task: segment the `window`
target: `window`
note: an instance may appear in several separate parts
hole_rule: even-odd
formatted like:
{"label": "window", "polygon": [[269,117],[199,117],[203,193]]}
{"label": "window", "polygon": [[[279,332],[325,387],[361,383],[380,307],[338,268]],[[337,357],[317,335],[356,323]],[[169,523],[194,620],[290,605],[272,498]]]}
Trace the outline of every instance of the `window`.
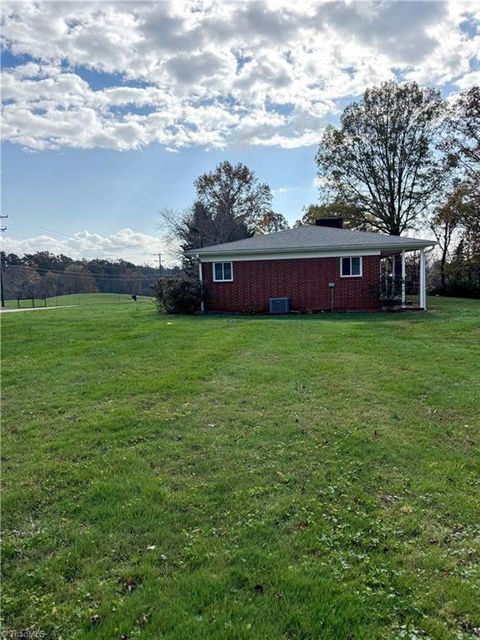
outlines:
{"label": "window", "polygon": [[233,281],[233,271],[232,262],[214,262],[213,265],[213,281]]}
{"label": "window", "polygon": [[340,259],[341,267],[341,277],[362,277],[362,257],[343,257]]}

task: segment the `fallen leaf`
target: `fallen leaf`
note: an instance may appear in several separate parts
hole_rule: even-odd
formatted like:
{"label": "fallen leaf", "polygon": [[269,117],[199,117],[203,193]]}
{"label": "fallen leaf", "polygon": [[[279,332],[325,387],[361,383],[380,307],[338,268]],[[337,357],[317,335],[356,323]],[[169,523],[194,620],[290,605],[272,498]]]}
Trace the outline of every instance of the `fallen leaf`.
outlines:
{"label": "fallen leaf", "polygon": [[128,576],[124,583],[124,586],[126,590],[130,592],[134,590],[137,587],[135,579],[131,576]]}

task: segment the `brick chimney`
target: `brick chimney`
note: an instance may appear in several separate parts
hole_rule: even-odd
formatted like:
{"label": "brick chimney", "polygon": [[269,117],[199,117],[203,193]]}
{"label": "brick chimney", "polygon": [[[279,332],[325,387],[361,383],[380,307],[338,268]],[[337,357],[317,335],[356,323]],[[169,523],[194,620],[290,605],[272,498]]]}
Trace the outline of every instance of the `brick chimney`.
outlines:
{"label": "brick chimney", "polygon": [[317,218],[314,225],[319,226],[343,229],[343,218],[337,217],[331,217],[329,218]]}

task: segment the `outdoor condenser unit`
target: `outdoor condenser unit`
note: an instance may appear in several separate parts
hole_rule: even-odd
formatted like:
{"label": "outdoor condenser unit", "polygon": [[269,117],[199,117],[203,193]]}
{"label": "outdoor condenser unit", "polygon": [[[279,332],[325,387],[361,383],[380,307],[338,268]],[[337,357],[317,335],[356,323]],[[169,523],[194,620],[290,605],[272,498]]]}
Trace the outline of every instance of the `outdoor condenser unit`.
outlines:
{"label": "outdoor condenser unit", "polygon": [[280,298],[269,298],[269,307],[270,313],[275,314],[284,314],[289,313],[289,297],[284,297]]}

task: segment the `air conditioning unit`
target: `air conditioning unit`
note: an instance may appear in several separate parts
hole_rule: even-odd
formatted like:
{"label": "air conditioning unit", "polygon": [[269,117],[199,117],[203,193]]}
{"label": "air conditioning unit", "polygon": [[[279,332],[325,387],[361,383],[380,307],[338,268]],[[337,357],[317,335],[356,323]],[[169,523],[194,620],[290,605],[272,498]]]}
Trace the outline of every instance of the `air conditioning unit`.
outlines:
{"label": "air conditioning unit", "polygon": [[289,297],[283,297],[279,298],[269,298],[269,307],[270,313],[275,314],[284,314],[289,313]]}

